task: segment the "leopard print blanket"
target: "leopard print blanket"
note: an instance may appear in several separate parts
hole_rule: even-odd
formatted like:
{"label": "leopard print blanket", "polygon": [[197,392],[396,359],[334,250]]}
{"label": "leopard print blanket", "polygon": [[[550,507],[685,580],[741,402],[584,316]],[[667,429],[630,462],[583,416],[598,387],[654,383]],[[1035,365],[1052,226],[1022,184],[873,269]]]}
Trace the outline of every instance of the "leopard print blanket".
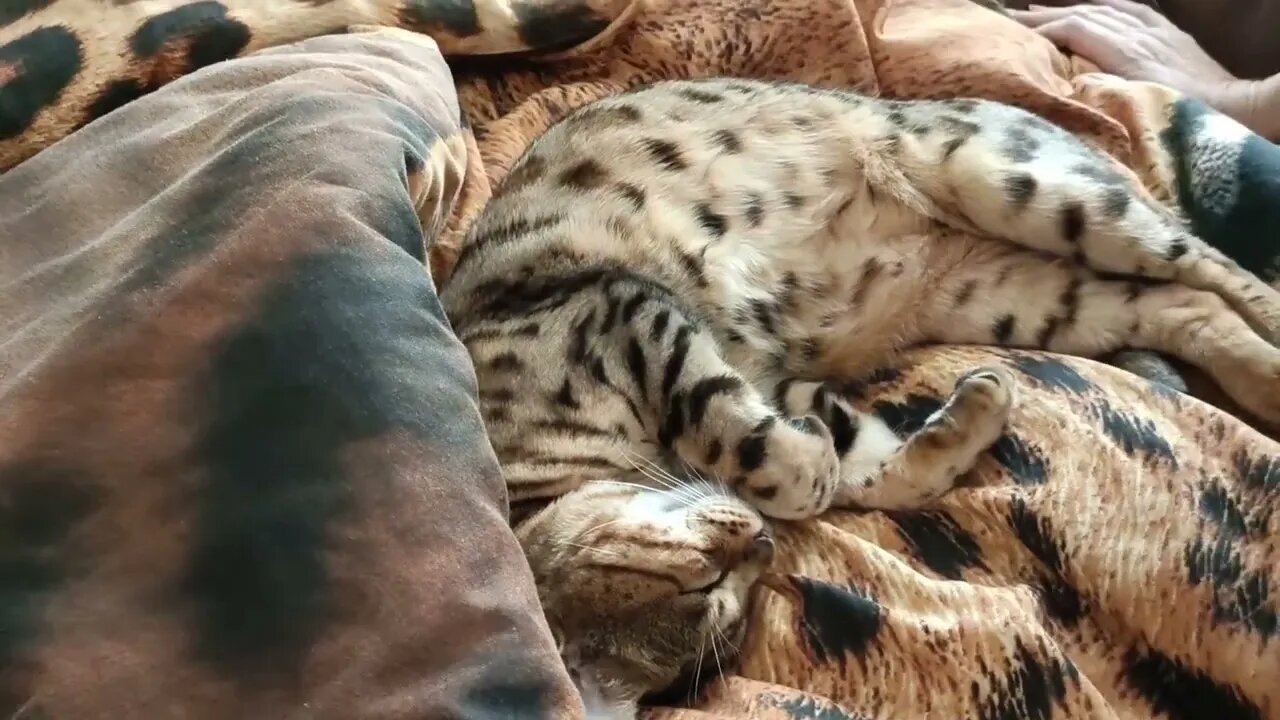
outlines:
{"label": "leopard print blanket", "polygon": [[[444,282],[467,224],[531,138],[568,110],[612,91],[657,79],[728,74],[845,86],[902,97],[980,96],[1020,105],[1074,131],[1126,163],[1205,237],[1262,276],[1278,274],[1280,150],[1170,90],[1092,74],[1012,22],[963,0],[475,0],[291,0],[106,3],[96,0],[21,0],[0,8],[0,160],[7,234],[0,261],[0,717],[279,716],[302,704],[316,717],[572,716],[575,705],[496,512],[458,499],[442,477],[468,477],[491,492],[494,466],[477,436],[465,372],[439,318],[378,318],[375,309],[431,295],[376,243],[335,247],[324,227],[384,237]],[[945,347],[920,351],[867,379],[850,399],[907,430],[923,421],[962,368],[1005,362],[1025,381],[1024,399],[1006,435],[963,487],[929,513],[832,513],[780,532],[779,579],[762,589],[736,671],[646,712],[651,718],[1279,718],[1280,445],[1208,405],[1095,363],[1038,354]],[[378,41],[325,38],[276,51],[262,49],[359,25],[395,25],[434,37],[451,63],[458,106],[432,50],[401,35]],[[316,482],[274,489],[244,457]],[[439,355],[395,342],[397,324],[438,338]],[[314,437],[296,433],[317,410],[351,418]],[[290,254],[316,243],[344,263],[283,263]],[[293,394],[295,416],[249,400],[274,392]],[[376,467],[379,492],[344,468],[362,462]],[[415,386],[432,388],[414,416],[402,402]],[[335,93],[333,83],[362,85],[355,106]],[[331,132],[327,151],[298,139]],[[228,287],[263,296],[248,307]],[[345,388],[363,403],[348,409],[337,391]],[[180,476],[180,488],[142,480]],[[377,296],[344,293],[357,281]],[[246,519],[268,530],[236,533]]]}

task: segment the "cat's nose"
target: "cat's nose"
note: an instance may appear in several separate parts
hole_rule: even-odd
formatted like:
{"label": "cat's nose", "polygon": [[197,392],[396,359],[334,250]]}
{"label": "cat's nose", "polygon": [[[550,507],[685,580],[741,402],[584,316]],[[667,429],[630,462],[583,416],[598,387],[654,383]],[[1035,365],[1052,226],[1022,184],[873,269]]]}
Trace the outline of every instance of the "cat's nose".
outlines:
{"label": "cat's nose", "polygon": [[771,562],[775,553],[775,543],[771,535],[766,530],[762,530],[754,536],[749,552],[749,556],[750,560],[767,564]]}

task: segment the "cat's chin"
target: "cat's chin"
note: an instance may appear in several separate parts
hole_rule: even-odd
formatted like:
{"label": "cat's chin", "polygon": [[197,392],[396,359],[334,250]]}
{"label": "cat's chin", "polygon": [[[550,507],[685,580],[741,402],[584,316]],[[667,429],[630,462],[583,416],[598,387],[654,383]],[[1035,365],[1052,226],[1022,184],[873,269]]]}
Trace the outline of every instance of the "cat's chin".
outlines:
{"label": "cat's chin", "polygon": [[643,691],[618,684],[604,685],[592,672],[572,672],[571,676],[583,702],[586,720],[635,720],[638,714],[638,702]]}

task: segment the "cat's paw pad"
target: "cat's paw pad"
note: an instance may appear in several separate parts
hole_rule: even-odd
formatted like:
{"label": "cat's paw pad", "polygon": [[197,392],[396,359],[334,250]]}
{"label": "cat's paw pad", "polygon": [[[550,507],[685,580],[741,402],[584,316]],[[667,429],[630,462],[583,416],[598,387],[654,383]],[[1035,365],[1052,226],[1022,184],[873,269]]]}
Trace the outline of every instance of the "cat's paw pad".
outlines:
{"label": "cat's paw pad", "polygon": [[830,432],[820,420],[812,416],[792,420],[774,419],[769,421],[741,441],[738,448],[738,464],[743,473],[736,484],[739,493],[765,515],[781,519],[802,519],[820,514],[830,506],[839,479],[839,463]]}

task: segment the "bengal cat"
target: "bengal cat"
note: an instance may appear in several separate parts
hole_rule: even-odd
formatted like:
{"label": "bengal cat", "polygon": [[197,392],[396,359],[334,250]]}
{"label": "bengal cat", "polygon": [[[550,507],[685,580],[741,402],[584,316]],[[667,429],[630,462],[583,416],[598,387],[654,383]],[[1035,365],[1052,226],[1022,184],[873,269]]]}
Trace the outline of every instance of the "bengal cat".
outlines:
{"label": "bengal cat", "polygon": [[530,146],[477,221],[441,299],[476,365],[483,415],[517,510],[551,501],[517,526],[563,656],[588,701],[625,718],[642,694],[665,684],[740,634],[747,593],[773,554],[766,518],[806,519],[832,506],[910,510],[943,495],[1001,433],[1014,395],[1013,380],[1002,368],[975,368],[919,432],[901,439],[874,416],[858,414],[825,385],[879,368],[905,347],[934,342],[1015,346],[1092,357],[1130,347],[1165,352],[1204,368],[1238,402],[1270,423],[1280,417],[1280,295],[1197,238],[1112,161],[1052,124],[1015,108],[979,100],[895,101],[800,85],[721,79],[663,83],[605,99],[570,114]]}

